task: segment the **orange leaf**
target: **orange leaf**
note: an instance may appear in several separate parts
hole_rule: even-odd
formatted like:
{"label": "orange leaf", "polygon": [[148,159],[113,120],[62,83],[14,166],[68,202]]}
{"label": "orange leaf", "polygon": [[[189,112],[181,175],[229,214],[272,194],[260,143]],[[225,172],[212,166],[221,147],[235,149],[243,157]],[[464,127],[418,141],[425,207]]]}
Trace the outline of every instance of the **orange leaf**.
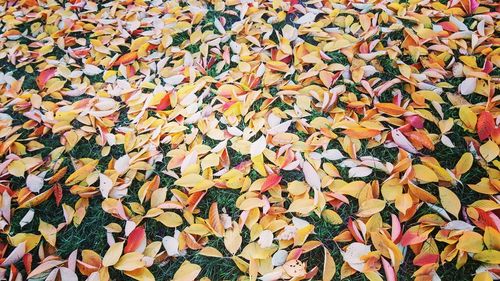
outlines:
{"label": "orange leaf", "polygon": [[380,111],[393,116],[399,116],[406,112],[406,110],[395,104],[391,103],[378,103],[374,106]]}
{"label": "orange leaf", "polygon": [[224,233],[224,228],[220,219],[217,202],[213,202],[209,210],[209,223],[217,237],[222,237]]}
{"label": "orange leaf", "polygon": [[374,129],[370,129],[361,127],[353,127],[355,128],[350,128],[343,131],[344,134],[352,138],[361,139],[366,139],[371,138],[380,134],[380,131]]}
{"label": "orange leaf", "polygon": [[136,60],[138,56],[137,53],[138,52],[129,52],[119,57],[112,65],[113,66],[117,66],[123,64],[128,64]]}

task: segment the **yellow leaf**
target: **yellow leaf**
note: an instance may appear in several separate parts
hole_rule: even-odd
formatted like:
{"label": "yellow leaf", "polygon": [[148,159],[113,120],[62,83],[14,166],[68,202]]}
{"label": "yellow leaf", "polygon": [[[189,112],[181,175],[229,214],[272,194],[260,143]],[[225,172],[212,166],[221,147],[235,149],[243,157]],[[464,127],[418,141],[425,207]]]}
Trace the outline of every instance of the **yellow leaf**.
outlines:
{"label": "yellow leaf", "polygon": [[445,210],[452,214],[457,218],[461,208],[461,204],[459,198],[452,191],[447,188],[439,186],[439,195],[441,203]]}
{"label": "yellow leaf", "polygon": [[155,218],[155,220],[160,222],[167,227],[175,227],[180,226],[183,222],[182,217],[179,215],[173,212],[165,212]]}
{"label": "yellow leaf", "polygon": [[494,228],[489,226],[486,226],[484,234],[484,242],[487,248],[490,249],[496,250],[500,250],[500,232]]}
{"label": "yellow leaf", "polygon": [[468,66],[475,68],[477,68],[478,67],[476,61],[476,57],[474,56],[461,56],[458,58]]}
{"label": "yellow leaf", "polygon": [[309,213],[315,208],[314,201],[313,199],[307,198],[301,198],[303,199],[298,199],[293,201],[290,205],[288,211],[291,212],[295,212],[299,213],[304,214],[304,215]]}
{"label": "yellow leaf", "polygon": [[172,281],[194,281],[200,272],[201,271],[201,267],[199,265],[191,263],[188,260],[184,261],[180,267],[176,272],[173,277]]}
{"label": "yellow leaf", "polygon": [[405,193],[403,194],[398,194],[395,199],[395,205],[396,207],[401,213],[406,214],[406,211],[412,207],[413,206],[413,202],[412,198],[409,193]]}
{"label": "yellow leaf", "polygon": [[26,170],[25,164],[24,164],[22,160],[15,160],[10,163],[9,164],[7,168],[8,168],[8,172],[12,175],[16,177],[23,177]]}
{"label": "yellow leaf", "polygon": [[210,230],[205,224],[197,223],[195,223],[186,228],[185,229],[184,231],[188,233],[197,235],[202,236],[207,235],[212,232]]}
{"label": "yellow leaf", "polygon": [[384,281],[384,280],[378,272],[374,271],[370,271],[368,272],[364,272],[365,277],[370,281]]}
{"label": "yellow leaf", "polygon": [[383,210],[385,208],[385,204],[386,204],[384,200],[376,199],[369,199],[361,203],[360,207],[357,214],[360,217],[368,217]]}
{"label": "yellow leaf", "polygon": [[500,264],[500,251],[494,250],[483,250],[482,252],[478,253],[473,256],[473,259],[486,263],[493,264]]}
{"label": "yellow leaf", "polygon": [[201,255],[211,257],[223,257],[222,253],[215,248],[211,247],[206,247],[199,251],[200,256]]}
{"label": "yellow leaf", "polygon": [[19,209],[24,208],[29,208],[34,207],[42,203],[48,199],[52,194],[53,193],[53,189],[51,188],[40,194],[24,202],[18,207]]}
{"label": "yellow leaf", "polygon": [[483,237],[478,233],[471,231],[467,231],[460,237],[456,247],[459,250],[471,253],[477,253],[483,250]]}
{"label": "yellow leaf", "polygon": [[296,246],[300,246],[304,244],[307,239],[307,238],[314,230],[314,225],[310,224],[306,225],[308,226],[303,227],[298,230],[297,231],[294,237],[294,245]]}
{"label": "yellow leaf", "polygon": [[340,216],[337,212],[334,211],[329,209],[325,209],[321,214],[322,218],[329,223],[336,225],[342,224],[343,222],[342,218]]}
{"label": "yellow leaf", "polygon": [[332,280],[334,276],[336,271],[336,267],[335,262],[330,253],[328,249],[325,246],[324,251],[324,259],[323,272],[323,276],[322,281],[327,281]]}
{"label": "yellow leaf", "polygon": [[339,39],[330,42],[324,45],[323,50],[325,52],[329,52],[336,51],[349,46],[352,44],[349,40],[345,39]]}
{"label": "yellow leaf", "polygon": [[480,150],[481,156],[486,160],[484,161],[490,162],[496,158],[499,154],[500,150],[498,145],[494,142],[491,140],[480,146]]}
{"label": "yellow leaf", "polygon": [[115,265],[118,261],[119,260],[123,250],[124,244],[124,242],[117,242],[110,246],[110,247],[104,256],[102,263],[103,265],[107,267]]}
{"label": "yellow leaf", "polygon": [[242,241],[242,237],[240,233],[240,230],[236,224],[235,225],[234,223],[233,228],[226,230],[225,234],[224,235],[224,244],[226,248],[230,253],[234,255],[239,249],[241,245]]}
{"label": "yellow leaf", "polygon": [[141,46],[142,45],[147,43],[150,39],[149,37],[140,37],[133,40],[130,46],[130,51],[134,51],[138,50]]}
{"label": "yellow leaf", "polygon": [[133,278],[133,279],[141,281],[155,281],[155,277],[154,276],[147,268],[143,267],[144,268],[140,268],[130,271],[125,271],[125,275],[126,275]]}
{"label": "yellow leaf", "polygon": [[438,182],[439,180],[438,176],[436,174],[433,170],[426,166],[419,164],[413,166],[413,168],[415,172],[415,176],[420,182],[425,183],[434,182]]}
{"label": "yellow leaf", "polygon": [[131,252],[122,256],[114,266],[117,270],[131,271],[145,266],[145,264],[143,260],[143,254],[136,252]]}
{"label": "yellow leaf", "polygon": [[473,281],[493,281],[493,279],[491,275],[488,271],[484,271],[479,273],[474,276]]}
{"label": "yellow leaf", "polygon": [[281,61],[268,61],[266,65],[269,69],[276,71],[283,72],[288,72],[289,70],[289,66],[285,63]]}
{"label": "yellow leaf", "polygon": [[240,204],[239,209],[244,210],[250,210],[254,208],[259,208],[264,206],[265,205],[264,201],[258,198],[247,198]]}
{"label": "yellow leaf", "polygon": [[174,184],[179,186],[186,187],[193,187],[200,182],[205,180],[201,175],[195,174],[188,174],[175,181]]}
{"label": "yellow leaf", "polygon": [[469,107],[465,106],[461,106],[459,112],[459,116],[465,127],[471,131],[474,131],[476,127],[477,120],[477,116],[476,115]]}
{"label": "yellow leaf", "polygon": [[19,233],[12,237],[8,236],[7,238],[9,242],[12,246],[17,246],[25,241],[26,245],[26,252],[29,252],[36,247],[39,243],[42,236],[29,233]]}
{"label": "yellow leaf", "polygon": [[95,166],[98,164],[99,160],[92,160],[80,168],[79,168],[66,179],[65,184],[70,186],[78,183],[86,179],[89,174],[94,171]]}
{"label": "yellow leaf", "polygon": [[411,67],[405,64],[401,64],[398,66],[399,70],[404,77],[409,78],[410,78],[412,71],[411,72]]}
{"label": "yellow leaf", "polygon": [[463,174],[467,172],[472,166],[473,162],[473,157],[472,153],[468,152],[467,152],[465,153],[464,153],[456,165],[455,170],[455,174],[459,177]]}
{"label": "yellow leaf", "polygon": [[39,230],[40,232],[46,241],[51,245],[55,247],[57,236],[57,231],[56,227],[41,220],[40,219]]}

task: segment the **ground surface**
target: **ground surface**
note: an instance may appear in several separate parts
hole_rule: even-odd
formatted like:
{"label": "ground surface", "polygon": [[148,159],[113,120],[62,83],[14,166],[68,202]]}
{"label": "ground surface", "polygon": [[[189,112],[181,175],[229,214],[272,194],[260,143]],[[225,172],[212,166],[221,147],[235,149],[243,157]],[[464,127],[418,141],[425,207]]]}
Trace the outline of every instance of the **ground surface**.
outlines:
{"label": "ground surface", "polygon": [[493,1],[238,1],[88,1],[20,0],[0,3],[0,275],[11,280],[256,280],[328,280],[346,278],[352,280],[491,280],[498,277],[500,258],[499,184],[499,76],[500,72],[499,5]]}

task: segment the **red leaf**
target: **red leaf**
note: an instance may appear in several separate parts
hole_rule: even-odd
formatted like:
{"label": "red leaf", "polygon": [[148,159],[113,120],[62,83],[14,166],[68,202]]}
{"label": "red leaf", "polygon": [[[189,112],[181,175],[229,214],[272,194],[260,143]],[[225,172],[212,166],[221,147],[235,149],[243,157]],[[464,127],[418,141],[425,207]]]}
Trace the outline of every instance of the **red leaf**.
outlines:
{"label": "red leaf", "polygon": [[490,137],[491,134],[495,127],[495,125],[492,114],[488,111],[484,111],[480,113],[477,123],[477,129],[480,140],[482,141]]}
{"label": "red leaf", "polygon": [[474,209],[478,212],[479,216],[478,220],[474,220],[474,223],[479,227],[483,229],[487,226],[493,227],[494,228],[499,231],[500,231],[500,220],[497,215],[490,211],[489,212],[485,212],[485,211],[479,208]]}
{"label": "red leaf", "polygon": [[142,241],[146,238],[145,229],[142,227],[136,227],[130,234],[127,240],[127,243],[124,248],[124,253],[127,253],[132,252],[139,248],[139,247],[142,243]]}
{"label": "red leaf", "polygon": [[157,106],[157,110],[164,110],[168,107],[170,106],[170,96],[171,95],[167,94],[161,99],[160,103]]}
{"label": "red leaf", "polygon": [[57,69],[55,68],[50,68],[42,71],[36,79],[36,82],[39,88],[39,89],[43,89],[48,80],[50,80],[53,76],[54,78]]}
{"label": "red leaf", "polygon": [[403,246],[405,246],[417,244],[424,242],[428,237],[430,231],[423,231],[419,228],[422,226],[415,226],[406,231],[402,237],[400,243]]}
{"label": "red leaf", "polygon": [[451,32],[457,32],[459,31],[458,27],[454,24],[448,21],[444,22],[437,23],[445,30]]}
{"label": "red leaf", "polygon": [[59,206],[63,196],[63,192],[61,187],[60,184],[56,184],[52,187],[54,196],[56,203],[56,205]]}
{"label": "red leaf", "polygon": [[23,256],[23,261],[24,267],[26,271],[27,275],[28,274],[31,272],[32,262],[32,254],[28,253]]}
{"label": "red leaf", "polygon": [[483,68],[483,72],[488,74],[493,71],[493,66],[494,66],[492,62],[488,60],[487,60],[484,65]]}
{"label": "red leaf", "polygon": [[262,193],[277,185],[281,180],[282,178],[283,177],[276,174],[271,174],[267,176],[267,177],[261,188],[261,193]]}
{"label": "red leaf", "polygon": [[421,253],[414,258],[413,263],[414,265],[419,266],[423,266],[427,264],[437,263],[439,259],[439,255],[437,254],[425,253]]}

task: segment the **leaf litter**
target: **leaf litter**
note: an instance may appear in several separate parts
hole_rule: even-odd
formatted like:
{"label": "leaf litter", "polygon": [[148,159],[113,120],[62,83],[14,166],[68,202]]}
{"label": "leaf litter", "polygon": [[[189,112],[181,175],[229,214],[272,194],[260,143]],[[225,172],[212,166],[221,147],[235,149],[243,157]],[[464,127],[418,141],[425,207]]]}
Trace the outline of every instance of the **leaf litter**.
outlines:
{"label": "leaf litter", "polygon": [[[224,279],[221,272],[209,277],[209,266],[199,261],[200,256],[231,264],[240,280],[288,280],[349,278],[360,274],[370,280],[397,280],[405,263],[413,264],[411,275],[415,280],[441,280],[440,269],[450,263],[457,269],[474,263],[474,281],[499,279],[500,247],[499,201],[500,179],[499,77],[500,45],[498,34],[499,3],[490,0],[412,1],[197,1],[132,0],[96,2],[85,0],[20,0],[0,3],[0,231],[0,278],[12,280],[114,280],[129,277],[136,280],[196,280]],[[106,240],[98,246],[64,245],[63,233],[86,224],[97,205],[107,224],[90,226]],[[158,276],[158,267],[173,271],[166,277]],[[325,222],[329,239],[325,239],[323,227],[315,217]],[[314,260],[308,258],[313,252],[320,256]]]}

